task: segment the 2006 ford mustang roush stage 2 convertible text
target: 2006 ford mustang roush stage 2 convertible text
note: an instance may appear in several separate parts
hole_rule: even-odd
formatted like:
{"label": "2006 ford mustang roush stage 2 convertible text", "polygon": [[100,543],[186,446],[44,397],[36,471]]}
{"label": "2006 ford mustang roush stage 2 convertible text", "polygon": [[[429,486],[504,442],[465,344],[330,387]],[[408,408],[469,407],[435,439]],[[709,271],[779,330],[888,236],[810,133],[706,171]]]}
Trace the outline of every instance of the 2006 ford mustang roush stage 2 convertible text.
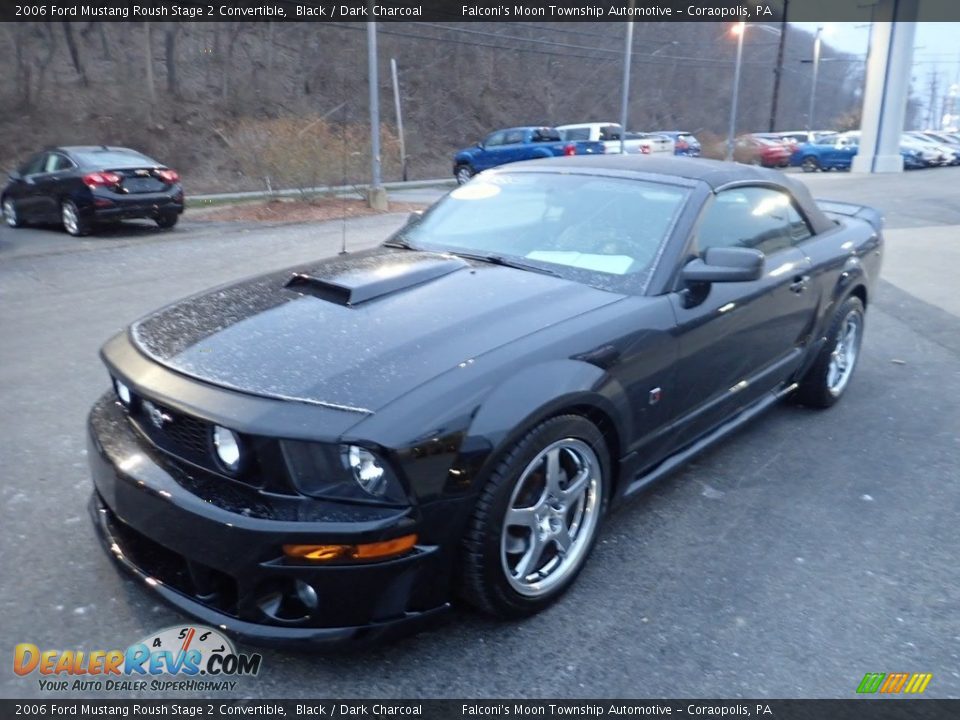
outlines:
{"label": "2006 ford mustang roush stage 2 convertible text", "polygon": [[262,643],[318,643],[385,636],[415,628],[459,598],[495,615],[509,619],[532,614],[554,601],[576,578],[597,538],[605,511],[789,395],[810,406],[829,407],[845,392],[855,367],[882,255],[881,217],[868,207],[813,201],[804,187],[774,171],[708,160],[615,156],[533,160],[480,174],[410,222],[379,248],[263,275],[182,300],[140,320],[103,346],[114,389],[94,406],[88,422],[95,490],[90,508],[102,538],[116,560],[180,610],[249,640]]}

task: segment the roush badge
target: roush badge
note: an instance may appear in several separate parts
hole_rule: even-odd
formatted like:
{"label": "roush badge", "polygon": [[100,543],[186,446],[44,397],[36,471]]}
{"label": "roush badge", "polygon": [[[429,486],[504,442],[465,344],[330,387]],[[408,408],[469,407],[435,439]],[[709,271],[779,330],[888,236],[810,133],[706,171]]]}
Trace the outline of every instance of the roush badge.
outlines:
{"label": "roush badge", "polygon": [[76,650],[42,649],[32,642],[15,645],[13,667],[15,674],[24,677],[36,674],[40,690],[49,692],[66,691],[188,691],[233,690],[237,686],[237,677],[258,675],[263,657],[259,654],[238,653],[230,639],[216,629],[199,625],[172,626],[149,635],[121,650]]}

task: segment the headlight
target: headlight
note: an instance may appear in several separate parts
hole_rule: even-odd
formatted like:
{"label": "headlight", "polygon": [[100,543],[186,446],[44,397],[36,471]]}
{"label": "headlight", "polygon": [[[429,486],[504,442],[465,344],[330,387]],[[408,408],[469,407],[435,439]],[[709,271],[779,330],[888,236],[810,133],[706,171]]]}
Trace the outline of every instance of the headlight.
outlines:
{"label": "headlight", "polygon": [[367,449],[354,445],[341,446],[341,459],[352,472],[356,481],[364,491],[375,497],[383,497],[387,491],[386,472],[376,456]]}
{"label": "headlight", "polygon": [[364,447],[348,444],[339,445],[286,440],[282,442],[283,452],[290,478],[297,489],[306,495],[328,499],[375,502],[394,505],[404,505],[408,503],[406,492],[388,463],[374,451]]}
{"label": "headlight", "polygon": [[130,407],[132,400],[132,394],[128,386],[126,385],[118,379],[113,379],[115,391],[122,404],[127,407]]}
{"label": "headlight", "polygon": [[228,471],[232,473],[236,472],[240,467],[241,455],[241,450],[239,437],[233,431],[219,425],[215,425],[213,429],[213,441],[214,447],[217,457],[224,468]]}

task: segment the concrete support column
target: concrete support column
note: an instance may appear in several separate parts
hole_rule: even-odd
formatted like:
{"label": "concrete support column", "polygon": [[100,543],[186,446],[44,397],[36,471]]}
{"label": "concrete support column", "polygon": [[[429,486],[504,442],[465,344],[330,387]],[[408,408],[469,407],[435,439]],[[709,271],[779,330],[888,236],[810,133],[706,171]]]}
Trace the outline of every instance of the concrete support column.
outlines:
{"label": "concrete support column", "polygon": [[853,159],[852,172],[865,173],[902,172],[903,160],[899,152],[900,142],[910,90],[911,68],[918,0],[880,0],[874,13],[875,20],[871,30],[870,53],[867,65],[867,81],[863,100],[859,152]]}

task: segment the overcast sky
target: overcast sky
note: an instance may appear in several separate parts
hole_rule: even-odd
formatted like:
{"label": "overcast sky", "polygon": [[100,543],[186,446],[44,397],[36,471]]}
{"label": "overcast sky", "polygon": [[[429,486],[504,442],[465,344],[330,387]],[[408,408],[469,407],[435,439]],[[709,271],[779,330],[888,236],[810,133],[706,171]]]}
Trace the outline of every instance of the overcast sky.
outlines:
{"label": "overcast sky", "polygon": [[[932,78],[936,73],[938,104],[953,84],[960,84],[960,23],[954,22],[916,22],[913,62],[913,94],[920,99],[925,109],[929,104]],[[870,23],[816,23],[802,22],[790,24],[814,33],[819,25],[825,26],[824,41],[842,51],[859,55],[865,59],[869,41]]]}

